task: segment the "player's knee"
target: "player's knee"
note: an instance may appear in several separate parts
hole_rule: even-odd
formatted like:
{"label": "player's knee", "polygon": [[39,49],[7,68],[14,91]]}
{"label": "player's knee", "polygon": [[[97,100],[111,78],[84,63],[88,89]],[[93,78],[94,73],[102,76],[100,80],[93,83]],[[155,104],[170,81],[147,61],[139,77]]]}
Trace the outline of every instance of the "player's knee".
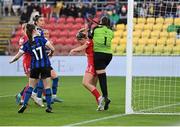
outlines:
{"label": "player's knee", "polygon": [[58,77],[57,73],[53,70],[51,70],[51,78],[54,79]]}
{"label": "player's knee", "polygon": [[87,85],[88,87],[88,81],[87,80],[83,80],[82,85],[86,87]]}

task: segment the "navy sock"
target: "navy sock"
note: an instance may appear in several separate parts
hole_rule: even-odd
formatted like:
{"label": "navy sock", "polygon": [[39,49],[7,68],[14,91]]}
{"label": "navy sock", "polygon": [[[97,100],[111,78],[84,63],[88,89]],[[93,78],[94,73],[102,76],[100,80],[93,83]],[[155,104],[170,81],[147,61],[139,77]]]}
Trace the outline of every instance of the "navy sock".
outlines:
{"label": "navy sock", "polygon": [[40,98],[42,97],[43,87],[44,89],[43,82],[42,80],[39,80],[38,84],[36,88],[37,88],[37,97]]}
{"label": "navy sock", "polygon": [[108,96],[107,86],[107,82],[106,73],[101,73],[103,74],[98,74],[98,77],[100,86],[103,96],[103,97],[107,98]]}
{"label": "navy sock", "polygon": [[23,105],[27,105],[28,102],[30,97],[31,97],[31,96],[33,89],[32,87],[29,87],[26,92],[25,95],[24,101]]}
{"label": "navy sock", "polygon": [[46,97],[47,107],[50,107],[51,103],[51,90],[52,89],[49,88],[45,89]]}
{"label": "navy sock", "polygon": [[52,94],[55,95],[56,95],[57,91],[58,83],[59,80],[58,77],[54,79],[53,78],[52,89]]}

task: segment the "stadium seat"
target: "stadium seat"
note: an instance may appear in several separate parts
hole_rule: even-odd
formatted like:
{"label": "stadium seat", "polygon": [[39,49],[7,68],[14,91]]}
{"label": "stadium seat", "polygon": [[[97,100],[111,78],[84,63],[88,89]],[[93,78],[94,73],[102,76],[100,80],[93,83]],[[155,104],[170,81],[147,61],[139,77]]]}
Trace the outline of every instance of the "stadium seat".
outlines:
{"label": "stadium seat", "polygon": [[59,17],[61,18],[57,19],[57,23],[65,24],[66,20],[64,17]]}
{"label": "stadium seat", "polygon": [[164,31],[160,32],[160,38],[168,38],[168,34],[169,36],[168,32]]}
{"label": "stadium seat", "polygon": [[176,25],[180,24],[180,18],[174,18],[174,24]]}
{"label": "stadium seat", "polygon": [[54,45],[58,44],[57,41],[57,37],[51,37],[50,39]]}
{"label": "stadium seat", "polygon": [[126,38],[127,36],[127,31],[124,31],[123,34],[123,38]]}
{"label": "stadium seat", "polygon": [[169,46],[167,45],[171,46],[173,46],[177,43],[175,43],[175,39],[174,38],[170,38],[166,40],[166,45]]}
{"label": "stadium seat", "polygon": [[59,33],[57,34],[61,37],[68,37],[68,31],[58,31]]}
{"label": "stadium seat", "polygon": [[75,23],[79,23],[83,24],[84,22],[83,18],[75,18]]}
{"label": "stadium seat", "polygon": [[147,24],[154,24],[155,22],[155,18],[147,18],[147,22],[146,20]]}
{"label": "stadium seat", "polygon": [[163,50],[164,50],[163,55],[171,55],[172,54],[173,46],[165,46]]}
{"label": "stadium seat", "polygon": [[127,40],[125,36],[123,39],[122,37],[119,41],[121,47],[121,45],[126,45],[126,42]]}
{"label": "stadium seat", "polygon": [[78,31],[79,30],[72,30],[74,31],[69,31],[68,33],[68,37],[75,37]]}
{"label": "stadium seat", "polygon": [[125,25],[123,24],[117,24],[116,29],[119,30],[124,30],[125,29]]}
{"label": "stadium seat", "polygon": [[74,23],[75,21],[76,20],[72,17],[68,17],[66,20],[67,25],[69,23]]}
{"label": "stadium seat", "polygon": [[54,23],[50,23],[46,25],[48,30],[53,30],[51,31],[56,30],[55,24]]}
{"label": "stadium seat", "polygon": [[51,17],[48,22],[49,23],[55,23],[56,22],[56,18],[52,17]]}
{"label": "stadium seat", "polygon": [[166,39],[164,38],[162,39],[158,39],[157,42],[157,46],[162,45],[163,47],[166,43]]}
{"label": "stadium seat", "polygon": [[64,24],[57,24],[55,25],[56,29],[61,31],[65,30],[64,26],[66,25]]}
{"label": "stadium seat", "polygon": [[139,38],[134,38],[133,36],[133,46],[137,46],[138,44],[138,42]]}
{"label": "stadium seat", "polygon": [[176,46],[180,46],[180,39],[176,39],[176,44],[175,42]]}
{"label": "stadium seat", "polygon": [[139,45],[134,47],[136,48],[134,49],[135,55],[143,55],[144,51],[144,45]]}
{"label": "stadium seat", "polygon": [[140,38],[141,36],[141,31],[139,30],[135,31],[133,31],[133,38]]}
{"label": "stadium seat", "polygon": [[124,55],[126,47],[127,46],[123,45],[122,46],[118,46],[117,45],[116,50],[119,55]]}
{"label": "stadium seat", "polygon": [[55,31],[50,32],[50,37],[57,37],[59,34],[59,30],[55,30]]}
{"label": "stadium seat", "polygon": [[145,24],[144,26],[144,30],[148,30],[151,31],[153,27],[154,24]]}
{"label": "stadium seat", "polygon": [[122,37],[123,33],[123,31],[121,30],[116,31],[114,33],[114,37],[120,37],[118,38]]}
{"label": "stadium seat", "polygon": [[116,37],[112,39],[112,44],[114,44],[119,45],[120,43],[120,38]]}
{"label": "stadium seat", "polygon": [[74,39],[72,38],[67,38],[66,40],[65,38],[65,42],[66,46],[67,44],[72,45],[74,44]]}
{"label": "stadium seat", "polygon": [[84,27],[81,23],[78,23],[72,26],[73,31],[74,30],[78,30]]}
{"label": "stadium seat", "polygon": [[171,38],[175,39],[177,34],[176,32],[169,32],[169,38]]}
{"label": "stadium seat", "polygon": [[151,37],[150,36],[151,31],[147,30],[145,32],[144,30],[141,34],[142,39],[147,38]]}
{"label": "stadium seat", "polygon": [[152,38],[147,40],[147,45],[150,46],[155,46],[157,41],[157,39]]}
{"label": "stadium seat", "polygon": [[119,45],[115,44],[112,44],[111,47],[113,53],[116,53],[116,47]]}
{"label": "stadium seat", "polygon": [[137,31],[138,30],[142,31],[144,28],[144,24],[135,24],[134,26],[134,30]]}
{"label": "stadium seat", "polygon": [[174,46],[172,52],[174,55],[180,55],[180,45],[176,46]]}
{"label": "stadium seat", "polygon": [[134,25],[137,24],[137,18],[133,18],[133,21]]}
{"label": "stadium seat", "polygon": [[151,38],[156,39],[160,38],[159,37],[160,31],[156,30],[156,31],[151,32]]}
{"label": "stadium seat", "polygon": [[67,38],[63,37],[59,37],[58,39],[57,37],[57,43],[63,45],[65,45],[65,39]]}
{"label": "stadium seat", "polygon": [[137,23],[140,24],[145,24],[146,22],[146,18],[137,18]]}
{"label": "stadium seat", "polygon": [[152,55],[153,54],[154,46],[145,46],[144,51],[145,55]]}
{"label": "stadium seat", "polygon": [[167,27],[168,29],[169,24],[164,24],[162,28],[162,30],[167,32]]}
{"label": "stadium seat", "polygon": [[163,24],[155,24],[157,25],[153,25],[153,31],[161,31],[163,26]]}
{"label": "stadium seat", "polygon": [[149,39],[146,38],[142,38],[138,40],[138,45],[145,46],[147,44],[147,40]]}
{"label": "stadium seat", "polygon": [[168,25],[173,24],[173,18],[165,18],[164,23],[165,24],[170,24]]}
{"label": "stadium seat", "polygon": [[155,46],[154,49],[154,54],[157,55],[162,55],[163,54],[163,50],[164,46],[160,45],[159,46]]}
{"label": "stadium seat", "polygon": [[164,18],[156,18],[156,24],[164,24]]}
{"label": "stadium seat", "polygon": [[68,23],[64,26],[65,30],[73,30],[73,28],[74,24],[72,23]]}

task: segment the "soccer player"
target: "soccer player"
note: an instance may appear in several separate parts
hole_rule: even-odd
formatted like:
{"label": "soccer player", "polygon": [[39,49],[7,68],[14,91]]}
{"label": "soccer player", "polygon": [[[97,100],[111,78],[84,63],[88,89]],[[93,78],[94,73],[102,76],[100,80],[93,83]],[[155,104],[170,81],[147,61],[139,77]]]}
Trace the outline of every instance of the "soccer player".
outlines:
{"label": "soccer player", "polygon": [[106,68],[109,64],[112,58],[111,43],[111,41],[114,35],[113,36],[113,32],[111,29],[110,24],[110,20],[108,17],[104,16],[105,17],[102,17],[100,21],[100,25],[99,25],[93,29],[92,34],[92,36],[91,34],[94,44],[94,64],[95,68],[99,81],[101,90],[105,101],[104,110],[107,110],[109,107],[110,102],[111,102],[109,98],[108,97],[107,83],[106,70],[105,70]]}
{"label": "soccer player", "polygon": [[[57,74],[55,70],[51,67],[51,71],[52,87],[52,102],[63,102],[63,100],[57,97],[58,83],[59,79]],[[39,31],[40,36],[45,36],[48,40],[49,38],[49,32],[47,29],[45,32],[47,33],[44,33],[44,31],[42,28],[43,28],[45,24],[44,19],[42,16],[36,15],[33,20],[34,20],[34,24],[38,27],[36,28],[38,32]],[[42,96],[43,85],[41,79],[37,86],[33,92],[32,97],[35,101],[36,103],[42,107],[42,100],[41,96]]]}
{"label": "soccer player", "polygon": [[[27,106],[28,101],[31,96],[33,89],[37,83],[39,78],[39,76],[42,80],[44,85],[46,96],[47,103],[47,107],[46,111],[47,113],[51,113],[52,112],[51,103],[51,98],[50,79],[51,76],[50,71],[50,67],[51,65],[48,56],[52,56],[53,53],[55,49],[54,48],[51,43],[41,36],[39,36],[39,34],[36,30],[36,26],[33,24],[27,24],[26,27],[26,33],[28,37],[29,40],[21,46],[19,51],[13,58],[10,62],[11,63],[15,62],[16,61],[26,52],[30,54],[31,56],[31,66],[29,82],[29,87],[26,92],[24,102],[22,106],[19,110],[18,113],[23,113]],[[51,49],[51,51],[48,55],[46,52],[45,46],[46,46]]]}
{"label": "soccer player", "polygon": [[[52,102],[63,102],[63,100],[59,98],[58,99],[56,93],[57,95],[58,81],[59,81],[58,76],[54,69],[51,66],[51,79],[53,80],[52,85]],[[44,107],[44,105],[41,98],[43,89],[43,83],[40,79],[37,85],[33,91],[31,96],[35,102],[37,104],[41,107]],[[36,28],[37,32],[38,30],[39,36],[44,36],[44,32],[43,29],[41,29],[44,25],[45,24],[44,19],[42,16],[36,15],[33,20],[34,20],[34,24],[37,26]],[[27,53],[24,53],[23,58],[23,64],[24,70],[27,76],[29,75],[30,65],[31,56]],[[28,90],[29,85],[27,84],[21,92],[16,95],[16,103],[18,104],[22,104],[24,100],[24,96],[26,92],[27,88]],[[27,41],[27,37],[24,31],[24,36],[21,38],[19,43],[22,45],[23,43]],[[47,33],[48,37],[49,39],[49,35]],[[25,28],[24,26],[23,28]]]}
{"label": "soccer player", "polygon": [[[56,94],[57,94],[58,80],[58,76],[55,70],[51,67],[51,79],[53,80],[52,87],[52,102],[63,102],[63,100],[59,98],[58,99]],[[48,40],[49,40],[49,41],[52,45],[53,43],[54,42],[50,41],[49,32],[48,30],[43,30],[44,37]],[[38,90],[40,87],[41,91],[37,91],[37,98],[41,98],[43,86],[43,84],[40,86],[39,86],[37,90]],[[47,53],[49,50],[47,47],[46,49]]]}
{"label": "soccer player", "polygon": [[[29,78],[30,72],[30,67],[31,57],[29,53],[24,53],[23,56],[23,65],[24,71],[27,77]],[[16,103],[18,104],[22,104],[24,100],[24,96],[25,92],[23,91],[26,91],[28,89],[29,83],[26,84],[27,87],[24,87],[22,91],[16,95]],[[28,39],[27,35],[26,37],[26,31],[25,33],[26,29],[26,24],[23,24],[22,27],[23,32],[22,36],[19,41],[19,46],[22,46]]]}
{"label": "soccer player", "polygon": [[97,81],[97,76],[95,72],[94,66],[93,51],[93,41],[89,39],[88,40],[87,34],[87,30],[85,29],[81,29],[77,34],[76,36],[78,41],[81,43],[81,46],[78,47],[73,49],[70,51],[70,55],[71,55],[77,52],[85,50],[86,51],[88,66],[87,64],[87,68],[85,72],[85,75],[84,75],[82,83],[84,87],[88,89],[96,99],[96,101],[98,105],[98,106],[97,110],[99,111],[103,110],[104,107],[102,103],[103,101],[103,99],[96,87]]}

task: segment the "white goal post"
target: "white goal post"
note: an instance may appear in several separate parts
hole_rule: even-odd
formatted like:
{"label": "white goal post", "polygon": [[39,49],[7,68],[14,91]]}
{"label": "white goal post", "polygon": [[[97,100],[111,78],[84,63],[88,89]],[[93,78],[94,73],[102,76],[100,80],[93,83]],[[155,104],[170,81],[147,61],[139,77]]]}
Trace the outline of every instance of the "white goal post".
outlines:
{"label": "white goal post", "polygon": [[[125,114],[151,114],[180,115],[180,43],[179,45],[180,39],[178,33],[175,32],[169,33],[165,30],[171,25],[179,25],[180,27],[179,17],[174,17],[169,13],[167,8],[171,11],[173,10],[173,6],[170,8],[168,4],[172,1],[167,1],[167,5],[165,2],[164,10],[159,12],[165,14],[165,16],[155,14],[157,10],[156,9],[161,7],[152,7],[154,11],[153,15],[147,15],[143,17],[136,17],[137,23],[134,24],[134,6],[135,0],[128,0],[127,27],[127,32],[126,55],[126,84],[125,107]],[[134,25],[138,25],[138,20],[143,18],[145,19],[144,23],[144,28],[142,28],[140,38],[139,36],[138,40],[143,40],[136,43],[140,43],[134,46],[133,38],[135,34],[132,32],[138,32],[134,30]],[[143,42],[143,50],[140,55],[135,54],[136,46],[141,45]],[[160,25],[155,22],[161,18],[163,19],[162,28],[157,29],[153,25],[157,26]],[[166,19],[174,21],[172,24],[165,24]],[[146,32],[149,31],[148,37],[144,38],[142,34]],[[155,44],[148,44],[150,40],[154,40]],[[158,36],[153,39],[153,34],[157,32]],[[152,24],[148,24],[149,19],[154,20]],[[174,40],[172,45],[170,44],[171,40]],[[143,3],[149,2],[146,0],[144,0]],[[152,27],[152,28],[145,26],[152,25]],[[144,66],[144,70],[141,69],[141,66]],[[148,0],[151,2],[156,2],[153,0]],[[170,14],[168,16],[166,16],[166,12]],[[159,53],[159,49],[162,49],[161,53]],[[155,6],[161,6],[159,3]],[[176,4],[180,6],[180,2]],[[161,43],[163,39],[165,43]],[[160,73],[153,73],[157,71]],[[175,0],[171,2],[176,2]],[[172,34],[177,34],[177,36]],[[152,50],[150,49],[152,46]],[[147,53],[152,52],[149,54]]]}

